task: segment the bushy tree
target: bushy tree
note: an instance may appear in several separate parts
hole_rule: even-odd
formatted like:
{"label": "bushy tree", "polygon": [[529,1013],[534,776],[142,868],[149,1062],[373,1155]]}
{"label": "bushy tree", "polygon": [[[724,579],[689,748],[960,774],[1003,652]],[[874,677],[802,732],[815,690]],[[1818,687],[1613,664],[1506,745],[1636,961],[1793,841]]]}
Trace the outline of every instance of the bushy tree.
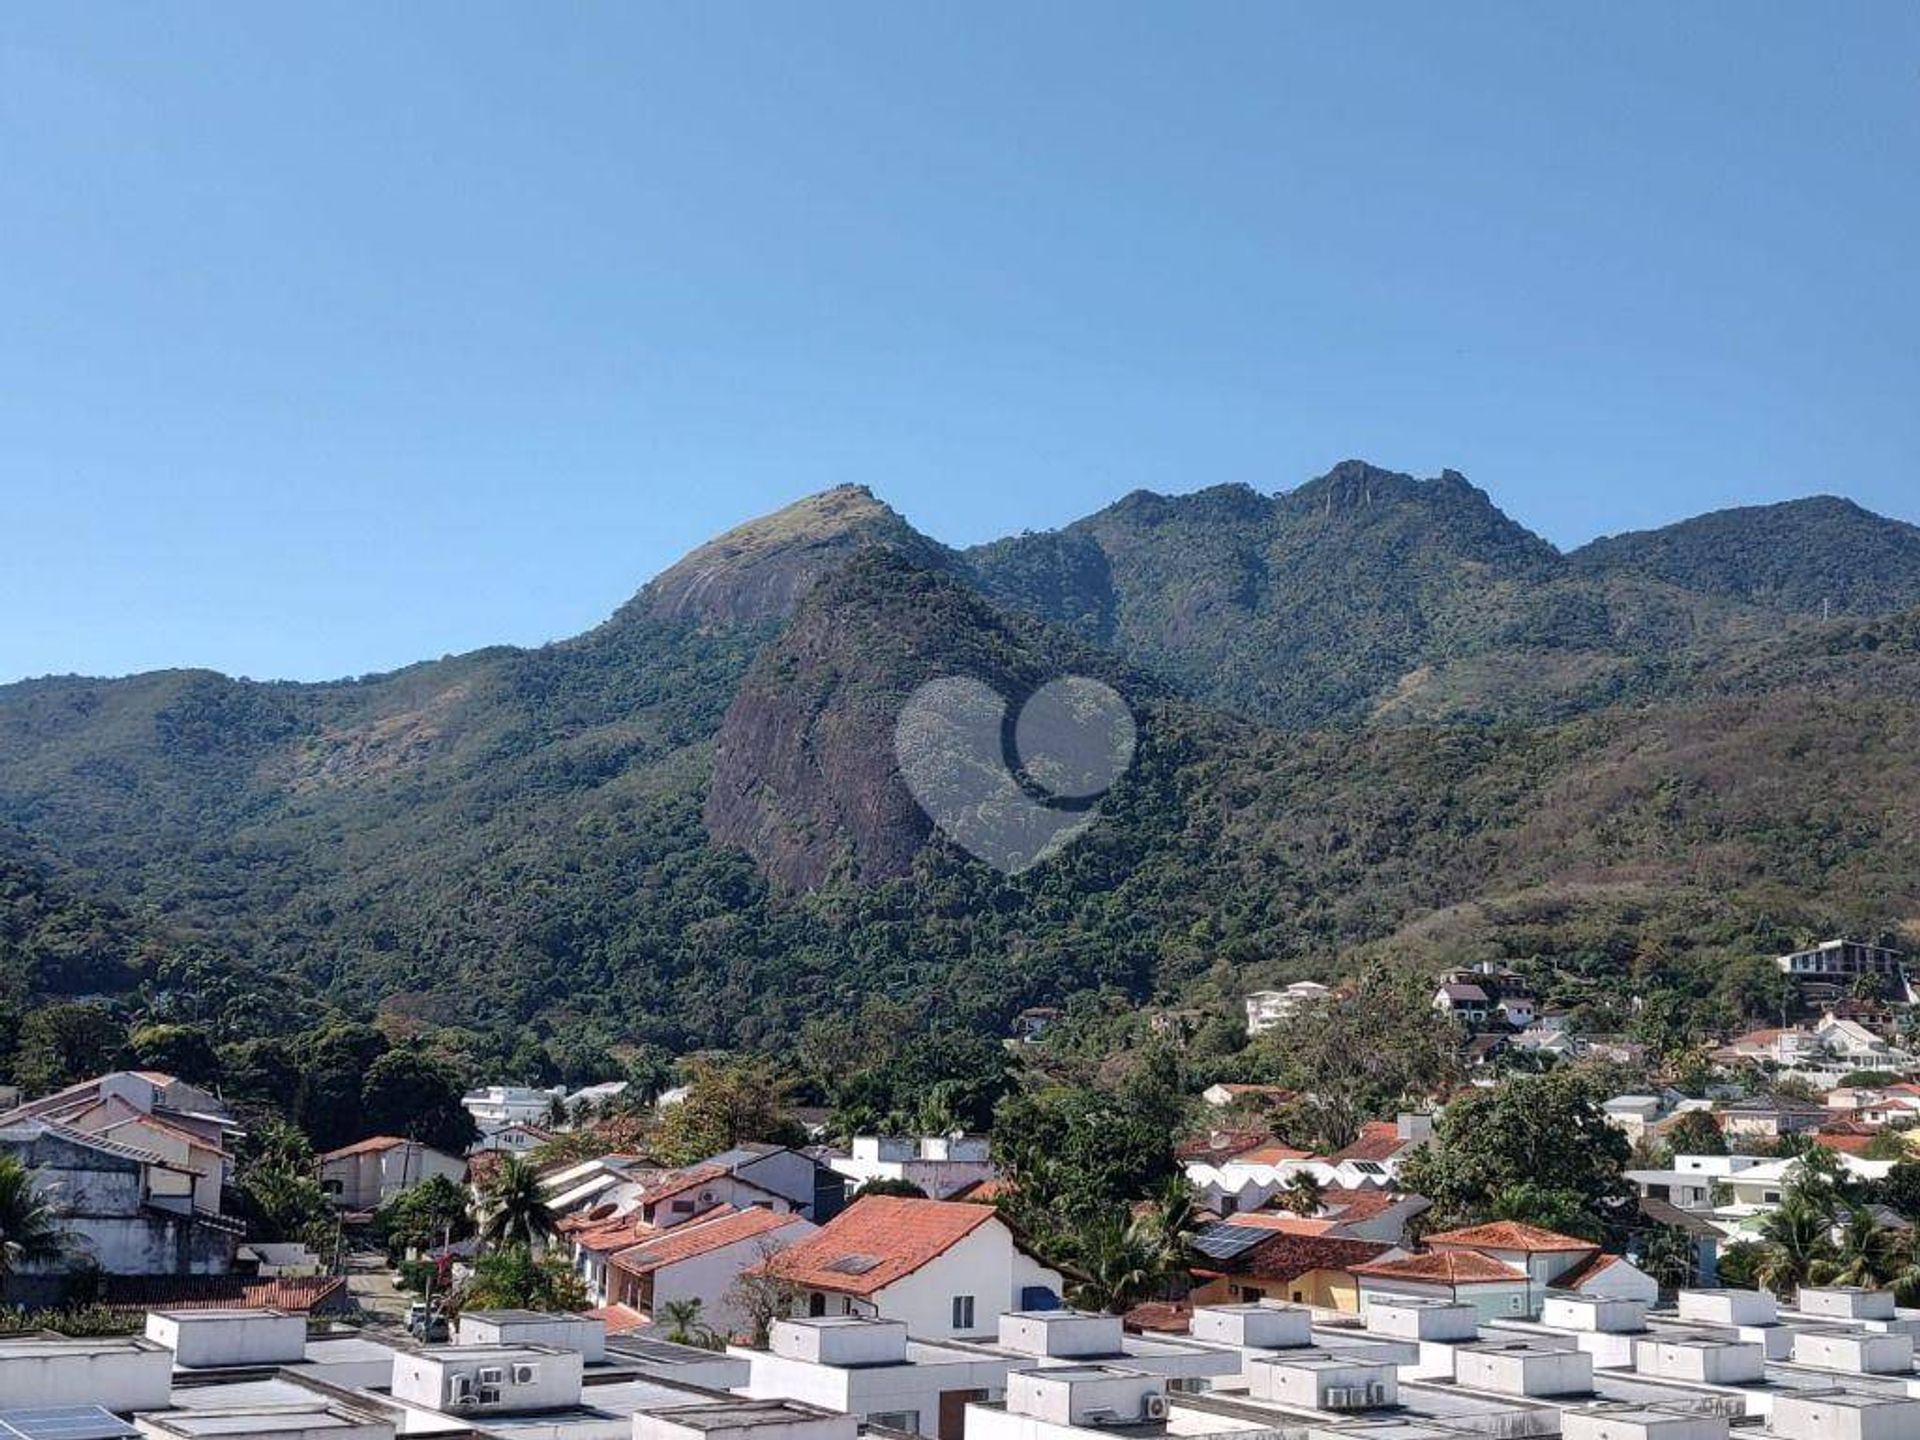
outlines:
{"label": "bushy tree", "polygon": [[473,1273],[458,1295],[459,1309],[521,1308],[549,1312],[571,1312],[586,1309],[591,1302],[584,1285],[572,1268],[556,1257],[541,1258],[525,1243],[509,1243],[486,1251],[476,1257]]}
{"label": "bushy tree", "polygon": [[1631,1153],[1625,1135],[1605,1118],[1595,1086],[1578,1072],[1562,1071],[1542,1076],[1510,1079],[1494,1089],[1472,1093],[1448,1105],[1439,1118],[1433,1140],[1408,1159],[1400,1177],[1407,1188],[1432,1198],[1438,1223],[1473,1223],[1497,1217],[1572,1225],[1597,1236],[1624,1229],[1634,1209],[1632,1189],[1622,1177]]}
{"label": "bushy tree", "polygon": [[691,1089],[683,1102],[668,1108],[653,1142],[657,1154],[675,1164],[690,1164],[749,1140],[791,1145],[805,1142],[805,1132],[784,1116],[793,1082],[775,1064],[759,1060],[695,1060],[688,1065]]}
{"label": "bushy tree", "polygon": [[164,1072],[195,1084],[216,1084],[223,1078],[223,1066],[209,1033],[200,1026],[180,1023],[163,1023],[138,1027],[130,1035],[130,1047],[134,1060],[141,1068]]}
{"label": "bushy tree", "polygon": [[31,1172],[13,1155],[0,1154],[0,1283],[27,1264],[58,1260],[66,1251],[69,1240],[58,1206],[36,1189]]}
{"label": "bushy tree", "polygon": [[114,1068],[126,1057],[126,1030],[108,1006],[94,1002],[64,1003],[42,1004],[27,1011],[19,1023],[14,1062],[14,1079],[29,1096],[47,1093]]}
{"label": "bushy tree", "polygon": [[461,1104],[462,1090],[455,1076],[442,1065],[406,1050],[390,1050],[376,1058],[366,1071],[361,1087],[362,1120],[369,1134],[391,1134],[409,1137],[453,1155],[462,1155],[479,1134],[470,1113]]}

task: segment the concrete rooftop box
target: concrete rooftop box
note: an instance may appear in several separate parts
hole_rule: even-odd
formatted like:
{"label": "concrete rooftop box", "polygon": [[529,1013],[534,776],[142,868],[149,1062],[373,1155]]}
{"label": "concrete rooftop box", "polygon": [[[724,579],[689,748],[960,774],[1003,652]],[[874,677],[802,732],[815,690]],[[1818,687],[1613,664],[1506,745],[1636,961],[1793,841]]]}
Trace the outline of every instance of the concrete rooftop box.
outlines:
{"label": "concrete rooftop box", "polygon": [[1767,1429],[1786,1440],[1909,1440],[1920,1435],[1920,1398],[1888,1394],[1863,1394],[1837,1391],[1816,1393],[1784,1393],[1775,1397]]}
{"label": "concrete rooftop box", "polygon": [[1011,1371],[1007,1377],[1006,1408],[1009,1413],[1057,1425],[1093,1426],[1131,1424],[1164,1417],[1165,1378],[1114,1366],[1088,1364]]}
{"label": "concrete rooftop box", "polygon": [[1282,1355],[1254,1357],[1246,1367],[1251,1397],[1297,1408],[1335,1411],[1364,1410],[1398,1403],[1398,1367],[1390,1362],[1375,1362],[1315,1351],[1312,1355]]}
{"label": "concrete rooftop box", "polygon": [[1305,1347],[1312,1344],[1311,1311],[1308,1307],[1277,1303],[1260,1302],[1247,1304],[1195,1307],[1191,1315],[1190,1334],[1193,1339],[1250,1348],[1281,1349]]}
{"label": "concrete rooftop box", "polygon": [[1638,1339],[1634,1344],[1634,1368],[1645,1377],[1718,1385],[1734,1385],[1760,1382],[1764,1368],[1764,1348],[1758,1343],[1704,1335],[1694,1336],[1669,1334]]}
{"label": "concrete rooftop box", "polygon": [[1731,1422],[1724,1416],[1686,1410],[1626,1405],[1607,1405],[1564,1410],[1560,1415],[1562,1440],[1729,1440]]}
{"label": "concrete rooftop box", "polygon": [[1766,1291],[1729,1289],[1683,1289],[1678,1292],[1677,1313],[1683,1321],[1728,1325],[1763,1325],[1777,1323],[1779,1306],[1774,1296]]}
{"label": "concrete rooftop box", "polygon": [[168,1348],[142,1337],[79,1339],[36,1337],[0,1338],[0,1404],[12,1409],[39,1406],[93,1405],[120,1412],[161,1409],[169,1404],[175,1355]]}
{"label": "concrete rooftop box", "polygon": [[1478,1310],[1472,1305],[1429,1298],[1376,1295],[1365,1304],[1365,1322],[1368,1332],[1400,1339],[1421,1341],[1472,1342],[1478,1338]]}
{"label": "concrete rooftop box", "polygon": [[541,1345],[576,1351],[586,1363],[598,1363],[604,1360],[606,1329],[604,1321],[582,1315],[514,1309],[464,1311],[458,1318],[453,1340],[458,1344],[487,1345]]}
{"label": "concrete rooftop box", "polygon": [[177,1365],[192,1368],[296,1364],[304,1359],[307,1341],[307,1322],[303,1316],[270,1309],[211,1309],[207,1310],[153,1311],[147,1315],[146,1337],[172,1350]]}
{"label": "concrete rooftop box", "polygon": [[1890,1374],[1911,1372],[1914,1367],[1914,1337],[1909,1334],[1822,1327],[1797,1331],[1793,1339],[1792,1358],[1795,1363],[1854,1374]]}
{"label": "concrete rooftop box", "polygon": [[317,1401],[312,1404],[257,1405],[183,1410],[137,1417],[134,1425],[141,1435],[156,1440],[264,1440],[394,1440],[396,1432],[393,1422],[348,1404]]}
{"label": "concrete rooftop box", "polygon": [[1454,1379],[1463,1387],[1520,1397],[1587,1394],[1593,1391],[1593,1357],[1583,1351],[1555,1349],[1532,1342],[1521,1342],[1465,1345],[1455,1351]]}
{"label": "concrete rooftop box", "polygon": [[752,1400],[740,1399],[633,1414],[632,1440],[858,1440],[859,1424],[858,1417],[785,1400]]}
{"label": "concrete rooftop box", "polygon": [[1895,1294],[1890,1290],[1877,1290],[1848,1286],[1802,1287],[1797,1291],[1796,1308],[1804,1314],[1836,1319],[1859,1320],[1890,1320],[1895,1317],[1896,1307]]}
{"label": "concrete rooftop box", "polygon": [[752,1362],[744,1353],[712,1351],[657,1339],[642,1334],[628,1333],[608,1336],[607,1353],[610,1361],[634,1368],[647,1377],[666,1382],[723,1391],[743,1389],[751,1382]]}
{"label": "concrete rooftop box", "polygon": [[461,1417],[505,1415],[579,1405],[581,1396],[583,1360],[579,1352],[558,1347],[454,1344],[395,1354],[391,1387],[392,1398]]}
{"label": "concrete rooftop box", "polygon": [[1552,1328],[1592,1333],[1622,1334],[1644,1331],[1648,1304],[1643,1300],[1556,1293],[1547,1296],[1543,1303],[1541,1322]]}
{"label": "concrete rooftop box", "polygon": [[1038,1357],[1068,1359],[1118,1355],[1123,1349],[1123,1321],[1117,1316],[1063,1310],[1004,1313],[999,1317],[997,1335],[1000,1346]]}
{"label": "concrete rooftop box", "polygon": [[902,1321],[840,1317],[779,1320],[770,1327],[769,1348],[777,1356],[814,1363],[842,1367],[906,1363],[909,1327]]}

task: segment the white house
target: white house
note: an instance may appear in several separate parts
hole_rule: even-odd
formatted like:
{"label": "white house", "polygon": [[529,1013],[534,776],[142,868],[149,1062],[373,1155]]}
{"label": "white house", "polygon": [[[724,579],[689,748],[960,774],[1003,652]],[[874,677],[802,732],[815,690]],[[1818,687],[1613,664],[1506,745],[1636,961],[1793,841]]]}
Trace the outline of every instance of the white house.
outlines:
{"label": "white house", "polygon": [[958,1134],[914,1137],[854,1136],[847,1156],[830,1159],[829,1166],[859,1187],[876,1180],[902,1181],[916,1185],[931,1198],[944,1199],[965,1188],[997,1177],[986,1137]]}
{"label": "white house", "polygon": [[985,1205],[891,1196],[861,1197],[811,1237],[765,1262],[763,1270],[797,1288],[808,1317],[847,1315],[901,1320],[915,1338],[934,1340],[991,1334],[1001,1313],[1057,1305],[1062,1277],[1024,1251],[994,1209]]}
{"label": "white house", "polygon": [[1310,980],[1301,980],[1277,990],[1264,990],[1249,993],[1244,1000],[1248,1036],[1255,1036],[1275,1027],[1302,1007],[1325,1000],[1333,993],[1329,986]]}
{"label": "white house", "polygon": [[549,1117],[554,1100],[566,1101],[566,1086],[542,1088],[506,1085],[491,1085],[468,1092],[461,1100],[483,1134],[513,1123],[540,1124]]}
{"label": "white house", "polygon": [[597,1303],[625,1305],[656,1319],[664,1306],[677,1301],[699,1301],[702,1321],[725,1337],[747,1327],[751,1318],[739,1310],[733,1292],[740,1275],[816,1232],[817,1227],[797,1214],[761,1209],[736,1210],[725,1208],[651,1236],[612,1254],[606,1262],[603,1292],[595,1297]]}
{"label": "white house", "polygon": [[523,1156],[546,1144],[553,1138],[551,1132],[528,1122],[515,1121],[483,1134],[466,1152],[469,1157],[493,1153]]}
{"label": "white house", "polygon": [[911,1340],[906,1323],[894,1320],[831,1317],[779,1321],[773,1325],[767,1350],[734,1350],[753,1366],[746,1394],[759,1398],[785,1398],[849,1413],[869,1423],[941,1440],[961,1440],[967,1404],[998,1399],[1004,1392],[1011,1361],[1005,1357]]}
{"label": "white house", "polygon": [[437,1176],[459,1184],[465,1179],[466,1161],[414,1140],[391,1136],[376,1136],[319,1156],[320,1186],[338,1208],[352,1212],[372,1211],[406,1190]]}

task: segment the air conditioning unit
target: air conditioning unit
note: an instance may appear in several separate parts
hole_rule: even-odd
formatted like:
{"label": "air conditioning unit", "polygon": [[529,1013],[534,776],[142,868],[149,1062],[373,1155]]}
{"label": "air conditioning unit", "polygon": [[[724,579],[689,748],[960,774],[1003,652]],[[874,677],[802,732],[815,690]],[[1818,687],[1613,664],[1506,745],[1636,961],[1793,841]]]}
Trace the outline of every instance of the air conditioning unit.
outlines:
{"label": "air conditioning unit", "polygon": [[528,1385],[537,1382],[539,1371],[537,1364],[529,1363],[517,1363],[512,1366],[511,1377],[514,1385]]}
{"label": "air conditioning unit", "polygon": [[1150,1393],[1143,1397],[1142,1419],[1152,1421],[1165,1420],[1169,1413],[1169,1402],[1166,1394]]}
{"label": "air conditioning unit", "polygon": [[1344,1410],[1362,1407],[1365,1402],[1365,1388],[1347,1387],[1329,1387],[1325,1393],[1324,1408],[1331,1410]]}
{"label": "air conditioning unit", "polygon": [[480,1385],[487,1386],[497,1386],[503,1383],[505,1379],[505,1371],[500,1367],[482,1367],[477,1373],[477,1380]]}

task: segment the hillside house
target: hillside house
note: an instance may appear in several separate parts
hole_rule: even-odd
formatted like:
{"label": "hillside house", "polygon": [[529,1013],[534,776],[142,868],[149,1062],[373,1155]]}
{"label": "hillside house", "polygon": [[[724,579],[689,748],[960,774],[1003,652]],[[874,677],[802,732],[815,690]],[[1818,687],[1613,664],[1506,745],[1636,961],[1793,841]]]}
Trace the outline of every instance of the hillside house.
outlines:
{"label": "hillside house", "polygon": [[1301,980],[1277,990],[1263,990],[1250,993],[1244,999],[1247,1035],[1256,1036],[1276,1027],[1302,1007],[1325,1001],[1333,994],[1332,987],[1310,980]]}
{"label": "hillside house", "polygon": [[464,1182],[467,1166],[463,1158],[447,1154],[418,1141],[392,1136],[375,1136],[323,1154],[317,1159],[321,1188],[338,1208],[351,1213],[369,1213],[403,1192],[438,1176],[457,1184]]}
{"label": "hillside house", "polygon": [[976,1184],[995,1179],[998,1173],[991,1159],[987,1138],[957,1134],[916,1137],[853,1136],[848,1156],[832,1158],[827,1164],[858,1188],[877,1180],[903,1181],[917,1186],[930,1198],[945,1199]]}
{"label": "hillside house", "polygon": [[1028,1253],[992,1206],[892,1196],[870,1196],[857,1199],[813,1236],[771,1258],[759,1269],[797,1288],[804,1313],[810,1316],[850,1315],[902,1320],[916,1339],[936,1340],[992,1334],[998,1316],[1008,1310],[1046,1309],[1059,1303],[1061,1276]]}
{"label": "hillside house", "polygon": [[699,1301],[702,1322],[726,1336],[748,1327],[751,1318],[739,1310],[733,1291],[741,1274],[816,1232],[817,1227],[797,1214],[758,1209],[738,1210],[724,1208],[672,1227],[612,1254],[605,1269],[604,1292],[593,1296],[597,1304],[625,1306],[650,1317],[658,1316],[662,1306],[681,1300]]}

